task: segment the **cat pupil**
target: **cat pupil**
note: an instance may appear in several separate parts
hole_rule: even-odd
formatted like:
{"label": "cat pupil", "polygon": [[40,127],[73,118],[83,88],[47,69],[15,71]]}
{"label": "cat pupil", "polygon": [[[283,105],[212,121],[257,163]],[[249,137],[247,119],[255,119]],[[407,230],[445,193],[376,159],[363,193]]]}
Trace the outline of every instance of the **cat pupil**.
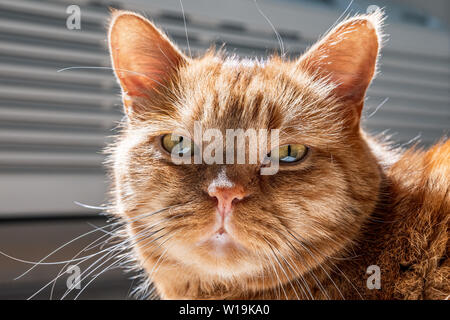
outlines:
{"label": "cat pupil", "polygon": [[180,157],[183,156],[184,152],[185,154],[186,148],[184,148],[182,143],[183,141],[183,136],[180,136],[179,139],[179,144],[180,148],[179,155]]}
{"label": "cat pupil", "polygon": [[292,147],[289,143],[286,148],[287,148],[287,155],[279,160],[281,160],[283,162],[294,162],[298,160],[295,155],[291,154],[293,153]]}

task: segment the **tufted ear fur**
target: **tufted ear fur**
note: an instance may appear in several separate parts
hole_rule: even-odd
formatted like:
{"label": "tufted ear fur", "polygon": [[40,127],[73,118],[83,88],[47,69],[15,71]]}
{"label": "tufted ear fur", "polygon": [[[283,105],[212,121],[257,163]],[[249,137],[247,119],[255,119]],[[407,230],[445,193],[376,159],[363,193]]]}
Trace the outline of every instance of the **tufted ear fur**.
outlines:
{"label": "tufted ear fur", "polygon": [[383,19],[382,13],[379,10],[372,14],[354,17],[339,24],[306,52],[298,61],[298,66],[315,77],[325,79],[331,83],[334,87],[332,94],[341,100],[347,107],[352,108],[349,113],[353,118],[352,123],[358,123],[363,105],[366,91],[372,80],[376,71],[377,60],[381,44],[382,37],[380,31]]}
{"label": "tufted ear fur", "polygon": [[163,91],[166,85],[172,78],[176,76],[177,69],[188,60],[165,35],[149,21],[140,15],[131,12],[123,11],[114,11],[109,29],[109,47],[113,69],[121,87],[125,111],[129,116],[136,112],[139,112],[136,101],[141,97],[151,97]]}

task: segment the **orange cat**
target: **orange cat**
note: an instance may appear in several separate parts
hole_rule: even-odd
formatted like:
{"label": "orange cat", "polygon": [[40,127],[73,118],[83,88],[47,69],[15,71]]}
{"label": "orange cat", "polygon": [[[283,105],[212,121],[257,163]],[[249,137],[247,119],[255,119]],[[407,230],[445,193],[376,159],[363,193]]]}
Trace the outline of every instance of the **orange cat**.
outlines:
{"label": "orange cat", "polygon": [[[122,88],[123,102],[127,118],[115,144],[110,148],[113,206],[112,213],[127,222],[126,236],[132,243],[137,266],[143,269],[157,296],[167,299],[447,299],[450,294],[450,269],[448,233],[450,212],[449,180],[450,176],[450,142],[443,141],[429,150],[392,150],[365,134],[359,123],[366,91],[375,73],[381,42],[382,13],[353,17],[339,24],[294,62],[275,55],[263,62],[228,58],[211,50],[199,59],[187,57],[153,24],[141,16],[130,12],[114,11],[109,31],[109,42],[113,68]],[[230,129],[279,130],[279,139],[256,145],[258,152],[268,147],[267,155],[252,163],[209,161],[228,158],[224,149],[214,147],[210,157],[198,160],[198,150],[207,156],[208,139],[195,134],[196,124],[225,137]],[[262,169],[275,162],[278,166],[275,174],[262,174]],[[250,141],[235,147],[233,136],[232,152],[254,146]],[[192,161],[188,163],[174,163],[174,153]],[[245,151],[245,160],[252,158],[251,152]],[[230,143],[227,138],[225,144],[228,154]]]}

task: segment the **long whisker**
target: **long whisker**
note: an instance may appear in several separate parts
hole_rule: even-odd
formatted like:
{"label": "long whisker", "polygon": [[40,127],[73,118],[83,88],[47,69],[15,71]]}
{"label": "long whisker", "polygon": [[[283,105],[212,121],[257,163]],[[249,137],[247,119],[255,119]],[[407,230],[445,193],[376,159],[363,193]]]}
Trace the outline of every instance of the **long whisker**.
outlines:
{"label": "long whisker", "polygon": [[[120,254],[129,247],[126,247],[121,249],[119,248],[115,254],[111,254],[115,251],[113,250],[108,251],[105,256],[104,255],[98,259],[93,263],[85,270],[83,272],[80,276],[80,278],[78,282],[69,290],[63,295],[61,299],[63,299],[72,291],[75,286],[79,284],[83,281],[96,270],[107,262],[114,258]],[[104,259],[102,258],[107,258],[106,260],[92,270],[87,274],[85,273],[88,271],[94,266],[102,260]],[[153,242],[158,240],[167,235],[167,233],[160,236],[153,240]],[[150,234],[153,235],[165,229],[163,228],[162,228]],[[147,236],[143,236],[145,237],[138,241],[138,242],[147,240]],[[125,239],[125,243],[131,240],[129,239]],[[143,235],[137,235],[138,237],[142,237]],[[144,234],[149,230],[145,230]],[[108,258],[108,255],[112,255]],[[86,285],[83,289],[83,291],[86,287]],[[90,281],[88,284],[91,283]]]}
{"label": "long whisker", "polygon": [[73,201],[74,203],[75,204],[82,207],[89,209],[98,210],[106,210],[110,208],[106,206],[94,206],[85,204],[77,201]]}
{"label": "long whisker", "polygon": [[300,300],[300,298],[297,293],[297,292],[294,287],[291,280],[290,282],[289,279],[290,281],[289,277],[282,266],[282,265],[277,255],[274,250],[273,246],[267,241],[267,239],[266,238],[266,242],[269,246],[277,262],[280,267],[281,270],[285,276],[289,283],[291,287],[297,298],[297,300]]}
{"label": "long whisker", "polygon": [[268,23],[272,29],[274,33],[275,34],[279,44],[281,53],[281,57],[285,55],[285,50],[283,41],[280,35],[273,24],[267,16],[262,10],[257,2],[257,0],[254,0],[255,5],[258,11]]}
{"label": "long whisker", "polygon": [[[278,282],[279,283],[278,288],[282,290],[286,300],[289,300],[288,296],[284,288],[284,286],[274,264],[273,265],[273,260],[271,259],[269,255],[266,254],[268,259],[272,262],[271,265],[277,278]],[[274,254],[272,251],[272,255]],[[268,245],[270,246],[269,242]],[[280,268],[282,269],[281,265]]]}
{"label": "long whisker", "polygon": [[168,87],[164,84],[157,80],[149,76],[149,75],[134,71],[125,69],[108,67],[90,66],[71,66],[73,67],[68,67],[57,70],[56,72],[61,72],[69,70],[78,69],[93,69],[110,70],[123,72],[132,73],[130,74],[141,76],[146,78],[153,82],[157,83],[160,86],[170,91]]}
{"label": "long whisker", "polygon": [[[288,244],[294,252],[298,254],[298,256],[302,261],[309,269],[309,272],[319,288],[319,289],[324,295],[327,299],[331,299],[323,286],[320,281],[314,273],[314,271],[312,267],[308,262],[292,243],[289,239],[286,239]],[[304,277],[302,276],[301,276],[302,278]]]}
{"label": "long whisker", "polygon": [[[318,265],[330,280],[333,284],[342,298],[342,299],[346,300],[345,299],[342,293],[338,287],[329,274],[322,265],[315,257],[309,248],[307,248],[305,244],[301,241],[293,234],[288,230],[288,231],[291,235],[302,247],[311,257]],[[293,231],[297,236],[301,237],[299,234],[294,231]]]}
{"label": "long whisker", "polygon": [[188,48],[189,56],[192,58],[191,50],[189,40],[187,27],[185,11],[183,5],[182,0],[179,0],[182,12],[184,25],[185,30],[186,40]]}
{"label": "long whisker", "polygon": [[92,66],[70,66],[72,67],[67,67],[60,69],[59,69],[55,72],[61,72],[69,70],[80,69],[92,69],[111,70],[116,70],[122,72],[127,72],[132,74],[137,75],[148,78],[149,80],[153,81],[155,80],[145,74],[130,70],[125,69],[108,67]]}
{"label": "long whisker", "polygon": [[[120,266],[123,260],[125,260],[128,258],[125,254],[122,258],[120,258],[116,261],[115,261],[103,270],[95,275],[84,287],[75,297],[74,300],[77,300],[78,298],[85,289],[97,278],[102,274],[114,267],[116,265]],[[163,244],[167,242],[174,237],[173,233],[172,236],[165,240],[156,247],[157,248],[161,247]],[[150,244],[155,242],[169,234],[167,233],[151,241]],[[86,275],[86,277],[85,278],[91,274],[95,269],[93,270],[92,270],[90,274]],[[114,255],[116,256],[110,258],[113,258],[118,255]],[[166,249],[164,252],[168,251]],[[101,266],[99,266],[96,269],[97,269]],[[161,254],[164,255],[164,254],[165,253]]]}
{"label": "long whisker", "polygon": [[332,29],[338,24],[343,17],[353,4],[354,0],[350,0],[350,1],[346,8],[345,9],[336,20],[329,28],[324,34],[328,34],[330,31]]}
{"label": "long whisker", "polygon": [[[65,271],[70,262],[69,262],[63,266],[58,273],[54,281],[53,280],[50,282],[53,282],[50,293],[49,299],[52,300],[53,294],[56,284],[56,280],[60,277],[63,272],[64,269]],[[105,234],[101,236],[94,241],[90,243],[81,250],[75,255],[72,258],[72,260],[76,258],[88,248],[97,242],[108,236],[110,234]]]}
{"label": "long whisker", "polygon": [[386,97],[375,109],[373,112],[368,115],[366,119],[368,119],[375,115],[380,108],[389,100],[389,97]]}
{"label": "long whisker", "polygon": [[[56,281],[63,275],[62,271],[66,268],[68,264],[78,261],[78,265],[88,260],[93,257],[105,253],[102,257],[106,254],[119,248],[127,241],[130,241],[130,239],[126,239],[125,241],[120,242],[120,243],[106,249],[103,249],[97,253],[82,257],[78,259],[75,259],[76,256],[85,251],[85,249],[91,246],[102,238],[109,234],[106,234],[99,238],[95,240],[89,244],[84,248],[77,253],[72,259],[67,261],[66,265],[62,268],[56,277],[50,281],[40,289],[27,299],[31,299],[34,297],[51,284],[53,283],[51,291],[50,299],[51,299]],[[111,237],[106,240],[107,241],[116,236],[114,233]]]}
{"label": "long whisker", "polygon": [[[143,231],[139,232],[131,238],[129,237],[114,247],[108,249],[108,252],[93,263],[83,272],[78,283],[80,283],[89,276],[96,270],[103,265],[108,261],[115,258],[117,256],[123,251],[127,250],[129,247],[128,245],[121,249],[119,248],[122,247],[127,243],[132,243],[134,239],[142,238],[133,244],[136,245],[140,242],[144,241],[144,242],[141,248],[143,249],[147,247],[151,244],[159,240],[167,235],[168,233],[164,234],[160,236],[155,239],[150,239],[151,241],[145,240],[165,229],[163,228],[153,231],[153,228],[161,222],[167,222],[178,217],[186,215],[186,213],[181,214],[175,215],[168,218],[164,218],[158,222],[154,223],[150,227],[146,227]],[[109,269],[116,263],[120,263],[129,256],[125,255],[123,257],[114,262],[109,266],[105,269]],[[104,258],[108,258],[87,274],[85,273],[99,262]],[[83,289],[83,292],[87,286],[96,278],[102,273],[107,271],[104,270],[92,279]],[[173,233],[172,236],[164,241],[158,245],[155,249],[163,245],[167,241],[171,239],[174,235]],[[118,253],[108,257],[114,250],[112,249],[118,249]],[[71,290],[68,290],[61,299],[63,299],[69,294]],[[81,292],[76,296],[78,297]]]}
{"label": "long whisker", "polygon": [[364,300],[364,298],[357,288],[356,287],[339,267],[331,261],[329,261],[332,265],[335,268],[340,272],[345,279],[353,288],[357,293],[362,300]]}
{"label": "long whisker", "polygon": [[[304,290],[304,288],[306,289],[308,293],[312,300],[315,300],[314,296],[311,290],[306,279],[304,278],[302,274],[295,265],[294,261],[293,261],[292,257],[289,257],[289,259],[292,263],[292,264],[283,256],[281,254],[282,259],[286,262],[289,267],[289,268],[295,276],[300,278],[300,281],[297,277],[295,280],[299,285],[303,293],[304,293],[306,297],[307,295]],[[304,286],[303,288],[302,284],[303,282]]]}
{"label": "long whisker", "polygon": [[[48,265],[63,264],[69,261],[47,262],[42,262],[51,256],[65,247],[74,242],[88,235],[99,231],[112,226],[124,224],[121,220],[118,222],[109,224],[103,227],[89,231],[67,242],[51,252],[43,258],[37,262],[33,261],[29,261],[22,259],[16,258],[1,251],[0,250],[0,254],[5,256],[16,261],[28,264],[33,264],[33,266],[13,280],[17,280],[21,278],[30,272],[39,265]],[[172,208],[181,206],[186,204],[180,204],[178,205],[170,206],[150,213],[145,216],[151,216]],[[144,217],[139,216],[129,220],[132,221],[143,218]]]}

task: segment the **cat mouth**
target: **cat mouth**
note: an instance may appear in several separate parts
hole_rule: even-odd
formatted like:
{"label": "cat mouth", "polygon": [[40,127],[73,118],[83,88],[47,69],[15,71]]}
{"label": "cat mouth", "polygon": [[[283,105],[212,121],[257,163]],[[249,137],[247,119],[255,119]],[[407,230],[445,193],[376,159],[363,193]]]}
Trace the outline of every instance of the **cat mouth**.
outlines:
{"label": "cat mouth", "polygon": [[212,249],[222,249],[236,247],[239,245],[230,233],[224,226],[221,226],[218,228],[201,241],[200,244],[211,248]]}
{"label": "cat mouth", "polygon": [[230,239],[231,237],[229,233],[224,226],[220,226],[214,231],[210,232],[206,237],[205,241],[212,241],[223,242],[226,240]]}
{"label": "cat mouth", "polygon": [[215,241],[220,243],[224,243],[234,241],[232,235],[224,228],[226,227],[221,227],[215,231],[212,236],[211,239]]}
{"label": "cat mouth", "polygon": [[226,244],[232,241],[233,241],[231,236],[229,234],[224,227],[220,227],[219,229],[215,231],[210,239],[216,243],[219,244]]}

